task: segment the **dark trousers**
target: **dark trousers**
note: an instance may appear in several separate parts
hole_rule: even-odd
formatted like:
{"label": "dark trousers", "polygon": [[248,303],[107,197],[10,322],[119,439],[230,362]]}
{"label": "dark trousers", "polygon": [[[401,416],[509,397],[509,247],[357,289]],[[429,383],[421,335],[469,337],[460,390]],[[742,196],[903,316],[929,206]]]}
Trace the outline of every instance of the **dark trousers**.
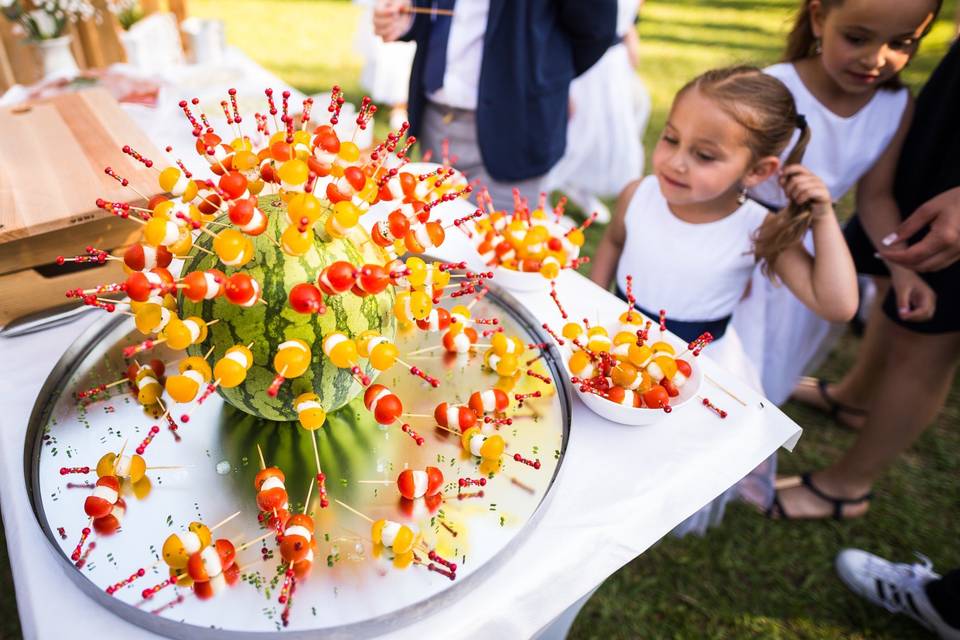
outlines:
{"label": "dark trousers", "polygon": [[943,620],[952,627],[960,629],[960,569],[954,569],[946,574],[940,579],[926,583],[926,591],[931,603]]}

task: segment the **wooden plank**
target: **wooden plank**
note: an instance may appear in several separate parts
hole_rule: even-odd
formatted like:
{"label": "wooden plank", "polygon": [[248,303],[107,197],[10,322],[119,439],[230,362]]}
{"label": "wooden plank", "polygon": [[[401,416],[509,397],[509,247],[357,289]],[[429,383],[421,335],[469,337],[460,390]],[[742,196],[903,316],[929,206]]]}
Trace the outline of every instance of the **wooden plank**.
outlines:
{"label": "wooden plank", "polygon": [[40,79],[40,64],[32,46],[27,43],[23,37],[12,33],[13,24],[5,19],[0,19],[0,39],[6,51],[14,76],[16,83],[28,85]]}
{"label": "wooden plank", "polygon": [[10,62],[6,47],[2,41],[0,41],[0,92],[5,91],[15,84],[16,82]]}
{"label": "wooden plank", "polygon": [[100,284],[122,281],[125,277],[120,261],[109,261],[104,266],[53,277],[45,277],[35,270],[28,269],[0,276],[0,296],[5,301],[0,307],[0,325],[4,325],[14,319],[30,313],[61,305],[67,301],[64,295],[67,290],[77,288],[91,288]]}
{"label": "wooden plank", "polygon": [[[146,156],[160,161],[162,157],[108,93],[101,89],[61,95],[48,101],[33,104],[24,112],[14,109],[0,111],[0,183],[0,273],[51,261],[57,253],[79,253],[87,243],[107,249],[118,246],[123,238],[139,226],[132,222],[120,220],[96,208],[96,199],[144,204],[133,189],[121,185],[103,172],[104,167],[110,166],[144,196],[149,197],[160,192],[155,170],[145,168],[122,153],[121,146],[128,144]],[[81,226],[105,220],[104,227],[81,233]],[[20,244],[38,236],[46,236],[37,244]],[[90,239],[78,244],[79,234]]]}
{"label": "wooden plank", "polygon": [[84,55],[85,64],[85,68],[102,68],[107,64],[99,34],[95,24],[91,21],[80,21],[76,25],[77,36],[74,41],[79,41]]}
{"label": "wooden plank", "polygon": [[[93,246],[99,249],[114,251],[140,240],[141,225],[112,216],[87,214],[79,217],[68,234],[60,230],[33,236],[21,240],[0,245],[0,278],[12,273],[54,263],[58,255],[78,255],[83,253],[86,246]],[[94,219],[83,220],[88,216]]]}

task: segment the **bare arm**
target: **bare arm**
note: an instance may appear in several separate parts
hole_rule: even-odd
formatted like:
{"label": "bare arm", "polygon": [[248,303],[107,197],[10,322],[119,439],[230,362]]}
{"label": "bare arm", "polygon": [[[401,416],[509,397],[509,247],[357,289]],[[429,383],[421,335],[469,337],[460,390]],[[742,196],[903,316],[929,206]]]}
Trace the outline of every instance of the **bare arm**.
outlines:
{"label": "bare arm", "polygon": [[[901,214],[891,191],[901,150],[913,117],[914,103],[911,96],[904,111],[898,130],[885,151],[875,164],[859,181],[857,189],[857,204],[862,225],[875,248],[883,250],[891,250],[894,255],[907,249],[906,236],[896,236],[901,224]],[[932,289],[912,270],[889,260],[884,261],[891,274],[891,280],[897,299],[899,316],[905,320],[920,321],[929,319],[933,315],[936,305],[936,296]],[[889,236],[894,236],[894,242],[890,241]],[[886,237],[889,245],[883,244]]]}
{"label": "bare arm", "polygon": [[900,211],[893,197],[892,190],[897,165],[907,131],[912,121],[914,108],[913,99],[910,97],[897,131],[887,148],[871,169],[858,182],[856,196],[858,213],[863,227],[874,246],[878,248],[883,247],[882,240],[896,231],[901,221]]}
{"label": "bare arm", "polygon": [[630,202],[642,179],[637,179],[628,184],[623,190],[618,198],[614,215],[592,259],[592,266],[590,274],[590,279],[605,289],[608,288],[615,275],[626,237],[625,216]]}
{"label": "bare arm", "polygon": [[[858,292],[855,268],[831,203],[830,194],[821,180],[800,165],[792,165],[783,170],[783,189],[790,199],[802,205],[809,204],[813,213],[812,231],[816,256],[811,256],[799,241],[781,253],[774,265],[774,271],[791,291],[809,308],[821,317],[832,322],[847,322],[856,312],[858,301]],[[767,222],[772,222],[773,216],[769,216]]]}

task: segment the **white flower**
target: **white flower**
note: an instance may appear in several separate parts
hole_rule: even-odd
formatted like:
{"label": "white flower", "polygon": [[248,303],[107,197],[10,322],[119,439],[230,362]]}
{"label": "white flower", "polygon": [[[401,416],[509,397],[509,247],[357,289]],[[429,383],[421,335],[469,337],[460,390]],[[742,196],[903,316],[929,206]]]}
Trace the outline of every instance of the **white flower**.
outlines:
{"label": "white flower", "polygon": [[15,0],[0,0],[0,9],[6,9],[12,6],[17,1]]}
{"label": "white flower", "polygon": [[57,36],[58,27],[57,22],[51,14],[41,9],[36,9],[29,12],[29,16],[35,25],[39,36],[42,38],[51,38]]}

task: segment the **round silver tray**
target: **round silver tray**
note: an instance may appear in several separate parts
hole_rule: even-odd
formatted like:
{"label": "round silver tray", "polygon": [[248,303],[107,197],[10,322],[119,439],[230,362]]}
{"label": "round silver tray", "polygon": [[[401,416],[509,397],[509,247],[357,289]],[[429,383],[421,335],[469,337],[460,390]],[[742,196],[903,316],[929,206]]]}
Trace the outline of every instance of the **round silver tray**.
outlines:
{"label": "round silver tray", "polygon": [[[281,623],[279,553],[271,538],[240,553],[241,582],[211,600],[201,601],[188,588],[166,587],[149,600],[142,600],[141,590],[164,581],[168,573],[158,554],[165,538],[197,519],[211,525],[239,510],[241,514],[213,533],[215,537],[228,537],[236,544],[261,536],[252,480],[259,467],[256,444],[262,445],[267,464],[283,468],[292,511],[301,507],[316,467],[308,434],[294,423],[275,423],[256,419],[231,407],[214,394],[180,429],[181,443],[164,426],[143,455],[149,465],[181,465],[180,469],[148,471],[153,488],[143,500],[126,492],[127,511],[120,531],[110,536],[91,535],[96,545],[79,569],[70,557],[88,523],[83,507],[99,456],[124,446],[132,454],[154,422],[125,390],[84,407],[74,398],[77,391],[121,377],[123,347],[143,339],[126,316],[109,316],[91,326],[65,353],[43,386],[29,421],[24,450],[25,481],[36,518],[70,578],[99,604],[139,627],[174,638],[271,637],[368,637],[422,618],[462,597],[509,556],[541,512],[562,462],[570,427],[570,395],[566,384],[546,385],[526,376],[510,394],[540,389],[546,396],[517,409],[512,402],[513,425],[500,428],[508,447],[501,467],[482,488],[456,489],[458,477],[477,478],[490,471],[462,453],[458,437],[436,428],[432,419],[409,419],[426,441],[421,448],[397,427],[384,428],[374,423],[359,398],[331,416],[318,435],[331,506],[320,510],[315,496],[311,502],[319,547],[311,576],[297,585],[286,628]],[[442,379],[439,389],[430,388],[398,366],[376,380],[396,390],[409,413],[431,413],[438,401],[465,402],[472,391],[492,387],[498,377],[481,367],[481,355],[416,360],[416,364]],[[367,522],[332,502],[338,498],[368,516],[417,523],[441,554],[459,564],[455,582],[420,565],[397,570],[386,557],[374,557]],[[492,285],[490,294],[473,309],[474,317],[498,317],[508,333],[551,345],[542,360],[556,383],[565,379],[558,353],[533,319],[514,298]],[[400,501],[394,480],[405,464],[418,469],[430,464],[443,469],[446,483],[440,508]],[[402,353],[439,343],[439,335],[413,331],[396,336]],[[110,596],[105,590],[143,567],[147,573]],[[513,460],[514,452],[542,462],[539,471]],[[60,475],[63,467],[92,467],[88,475]],[[154,356],[168,362],[179,356],[158,347]],[[360,484],[360,480],[386,480],[385,484]],[[272,559],[261,560],[263,552],[272,551]]]}

